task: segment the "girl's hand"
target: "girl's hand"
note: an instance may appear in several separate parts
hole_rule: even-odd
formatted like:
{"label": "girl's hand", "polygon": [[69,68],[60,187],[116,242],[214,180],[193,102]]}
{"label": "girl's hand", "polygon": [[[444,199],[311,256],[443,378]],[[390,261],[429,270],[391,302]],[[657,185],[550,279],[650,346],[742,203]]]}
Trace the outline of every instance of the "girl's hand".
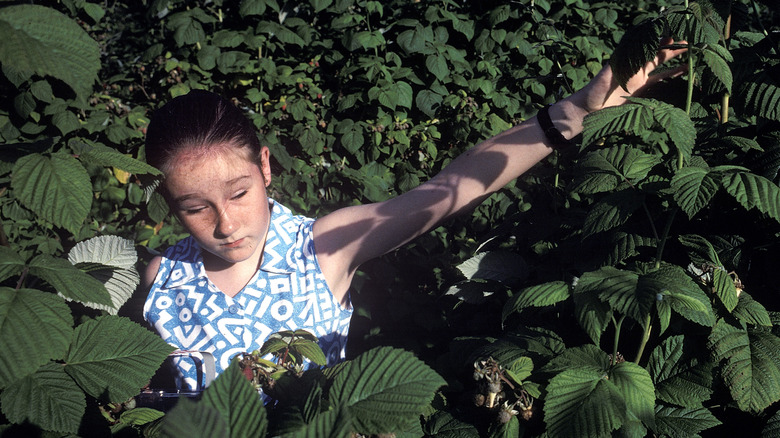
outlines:
{"label": "girl's hand", "polygon": [[[634,75],[628,82],[626,86],[628,93],[619,86],[612,73],[611,67],[607,64],[591,82],[571,97],[576,103],[588,112],[592,112],[608,107],[623,104],[628,96],[638,96],[649,87],[662,80],[680,75],[687,67],[681,66],[659,74],[651,75],[655,68],[667,61],[685,52],[684,49],[663,49],[658,52],[654,60],[650,61]],[[670,37],[661,41],[662,46],[673,44],[675,43]]]}

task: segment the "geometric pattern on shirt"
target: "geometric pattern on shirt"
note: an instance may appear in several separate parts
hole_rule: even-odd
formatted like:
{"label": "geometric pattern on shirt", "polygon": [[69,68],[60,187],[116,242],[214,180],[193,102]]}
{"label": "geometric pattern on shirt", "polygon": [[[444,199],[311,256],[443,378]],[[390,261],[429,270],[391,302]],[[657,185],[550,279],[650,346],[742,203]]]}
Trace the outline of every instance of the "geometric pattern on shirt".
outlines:
{"label": "geometric pattern on shirt", "polygon": [[[144,317],[167,343],[181,350],[207,351],[215,355],[217,375],[225,369],[236,354],[258,350],[270,334],[283,330],[305,329],[317,336],[330,366],[344,360],[352,309],[341,305],[334,297],[327,285],[316,258],[312,235],[313,219],[294,215],[279,203],[269,200],[271,204],[271,218],[261,265],[250,282],[234,297],[225,296],[208,278],[203,265],[200,246],[190,236],[165,251],[156,277],[144,306]],[[181,389],[194,389],[197,385],[194,362],[185,358],[174,359]]]}

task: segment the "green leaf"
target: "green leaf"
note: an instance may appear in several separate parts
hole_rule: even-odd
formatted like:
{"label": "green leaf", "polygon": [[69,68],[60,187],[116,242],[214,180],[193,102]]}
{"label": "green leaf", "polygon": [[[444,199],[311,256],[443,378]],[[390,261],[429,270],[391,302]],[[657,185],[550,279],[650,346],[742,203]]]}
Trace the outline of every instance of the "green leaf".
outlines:
{"label": "green leaf", "polygon": [[65,373],[61,364],[50,362],[31,374],[15,382],[3,390],[0,396],[3,414],[13,423],[21,424],[27,421],[46,430],[73,434],[77,433],[86,408],[86,397],[76,383]]}
{"label": "green leaf", "polygon": [[568,284],[562,281],[556,281],[526,288],[522,290],[508,300],[505,304],[502,313],[502,321],[505,321],[508,316],[514,312],[518,312],[528,307],[543,307],[550,306],[570,298],[570,290]]}
{"label": "green leaf", "polygon": [[780,399],[780,358],[777,354],[780,349],[780,339],[771,333],[749,330],[743,326],[736,326],[720,319],[714,326],[709,338],[708,344],[716,361],[723,361],[721,375],[738,407],[744,411],[759,412]]}
{"label": "green leaf", "polygon": [[648,365],[648,369],[655,385],[655,393],[659,400],[680,406],[694,408],[710,398],[712,391],[712,363],[701,363],[697,356],[686,345],[684,335],[677,335],[666,339],[651,353]]}
{"label": "green leaf", "polygon": [[341,407],[337,407],[327,411],[318,413],[302,428],[291,433],[283,434],[284,438],[338,438],[352,436],[352,418],[348,409]]}
{"label": "green leaf", "polygon": [[505,281],[518,278],[524,278],[528,273],[528,267],[524,258],[515,253],[507,251],[488,251],[479,253],[457,266],[457,269],[468,279],[477,279],[501,281]]}
{"label": "green leaf", "polygon": [[181,398],[173,409],[165,415],[162,424],[162,436],[166,437],[211,438],[231,438],[227,423],[223,419],[219,411],[215,408],[205,403],[197,403],[185,398]]}
{"label": "green leaf", "polygon": [[606,373],[588,368],[572,368],[564,371],[552,378],[547,386],[547,395],[545,399],[544,416],[548,434],[551,438],[578,437],[593,437],[608,436],[628,419],[627,407],[619,390],[609,379]]}
{"label": "green leaf", "polygon": [[90,94],[100,68],[100,54],[98,44],[72,19],[53,9],[36,5],[29,4],[7,6],[0,9],[0,38],[4,42],[0,48],[0,65],[12,65],[18,70],[43,76],[47,75],[62,80],[83,98]]}
{"label": "green leaf", "polygon": [[136,426],[145,425],[164,417],[165,413],[152,408],[136,407],[136,408],[123,412],[120,417],[120,423],[128,425],[132,425]]}
{"label": "green leaf", "polygon": [[693,218],[700,210],[708,205],[720,187],[721,183],[720,179],[706,169],[695,167],[684,167],[678,171],[672,179],[671,184],[675,201],[688,216],[689,218]]}
{"label": "green leaf", "polygon": [[480,434],[474,425],[460,420],[454,417],[451,413],[444,411],[438,411],[426,421],[423,429],[426,437],[447,438],[479,438]]}
{"label": "green leaf", "polygon": [[653,382],[648,372],[643,368],[638,365],[631,362],[621,362],[613,366],[609,371],[609,379],[615,385],[625,401],[626,407],[630,415],[640,420],[643,424],[651,429],[655,429],[655,421],[654,408],[656,400]]}
{"label": "green leaf", "polygon": [[587,214],[582,229],[584,237],[615,228],[625,223],[633,214],[637,210],[641,207],[644,200],[644,196],[633,189],[626,189],[608,194],[594,205]]}
{"label": "green leaf", "polygon": [[647,237],[637,234],[620,231],[612,235],[609,243],[612,245],[612,249],[604,261],[604,265],[614,266],[618,265],[625,260],[640,254],[639,248],[643,247],[650,248],[654,248],[658,245],[656,239],[651,237]]}
{"label": "green leaf", "polygon": [[125,318],[113,316],[103,316],[83,323],[76,328],[71,346],[65,358],[65,371],[90,395],[97,398],[106,398],[110,401],[122,402],[137,394],[148,381],[166,357],[174,349],[153,333]]}
{"label": "green leaf", "polygon": [[610,366],[610,360],[608,354],[595,345],[589,344],[585,344],[578,347],[568,348],[558,354],[542,367],[541,371],[547,373],[559,373],[566,370],[575,368],[588,369],[603,373],[607,372]]}
{"label": "green leaf", "polygon": [[776,121],[780,121],[780,83],[775,77],[775,73],[768,69],[760,69],[755,75],[747,78],[739,84],[734,95],[738,97],[737,106],[747,115],[759,116],[765,118]]}
{"label": "green leaf", "polygon": [[118,310],[132,295],[140,283],[140,276],[135,267],[138,258],[133,241],[116,236],[98,236],[89,240],[76,244],[68,254],[68,261],[78,267],[84,264],[99,265],[89,270],[89,274],[99,280],[105,287],[111,297],[111,305],[107,306],[91,303],[85,303],[85,305],[115,314]]}
{"label": "green leaf", "polygon": [[608,135],[616,133],[629,132],[640,132],[649,128],[653,123],[653,109],[633,102],[614,107],[610,107],[588,114],[583,121],[583,134],[582,146],[584,147],[593,143],[599,139]]}
{"label": "green leaf", "polygon": [[67,299],[85,303],[95,303],[100,305],[111,306],[111,297],[102,282],[77,268],[65,259],[57,258],[46,255],[38,255],[29,264],[29,270],[30,274],[38,277],[50,284],[59,293]]}
{"label": "green leaf", "polygon": [[435,391],[446,383],[438,374],[408,352],[388,347],[380,347],[367,351],[356,358],[335,379],[329,393],[333,403],[346,405],[354,418],[354,428],[366,434],[392,432],[402,430],[418,419],[420,414],[433,398]]}
{"label": "green leaf", "polygon": [[695,264],[699,265],[708,264],[713,264],[720,267],[722,264],[714,247],[708,240],[701,236],[693,234],[679,236],[678,239],[682,245],[689,249],[689,256]]}
{"label": "green leaf", "polygon": [[291,350],[296,351],[317,365],[323,366],[327,364],[327,359],[317,342],[307,339],[303,339],[297,338],[290,343]]}
{"label": "green leaf", "polygon": [[735,317],[748,324],[759,325],[769,327],[773,326],[769,313],[763,305],[757,301],[756,301],[746,292],[742,290],[737,304],[732,313]]}
{"label": "green leaf", "polygon": [[0,349],[3,353],[0,357],[0,388],[5,388],[12,382],[32,372],[52,359],[60,359],[65,355],[71,338],[73,321],[69,308],[61,298],[53,294],[30,289],[15,289],[2,287],[0,291]]}
{"label": "green leaf", "polygon": [[[654,100],[642,100],[650,105],[654,105],[653,117],[655,118],[657,125],[665,131],[678,150],[686,160],[691,158],[696,139],[696,129],[693,122],[690,117],[685,111],[670,104]],[[632,99],[637,100],[637,98]]]}
{"label": "green leaf", "polygon": [[674,437],[699,437],[698,433],[704,430],[712,428],[722,424],[711,412],[702,406],[694,407],[682,407],[666,406],[659,403],[655,409],[656,415],[657,433],[665,436]]}
{"label": "green leaf", "polygon": [[627,31],[622,37],[610,59],[610,64],[614,73],[615,79],[622,88],[627,91],[626,85],[629,79],[648,63],[654,59],[659,48],[660,44],[660,29],[656,22],[651,20],[647,20]]}
{"label": "green leaf", "polygon": [[417,93],[415,100],[415,102],[418,108],[431,119],[435,117],[437,109],[441,106],[443,99],[442,95],[429,90],[422,90]]}
{"label": "green leaf", "polygon": [[655,294],[651,294],[644,288],[638,288],[639,277],[636,273],[625,271],[610,267],[605,267],[595,271],[583,274],[578,281],[577,287],[582,291],[596,291],[602,301],[608,302],[612,309],[620,313],[628,316],[638,321],[643,321],[650,309],[655,298]]}
{"label": "green leaf", "polygon": [[585,283],[580,277],[573,291],[573,298],[575,309],[575,314],[578,322],[595,344],[599,345],[601,336],[608,326],[611,320],[612,314],[612,310],[609,305],[599,298],[599,289],[596,287],[590,287],[592,278],[585,276]]}
{"label": "green leaf", "polygon": [[523,356],[517,359],[504,369],[505,371],[510,378],[516,383],[521,384],[523,380],[529,377],[533,371],[534,365],[531,358]]}
{"label": "green leaf", "polygon": [[718,267],[712,271],[713,285],[713,291],[723,304],[727,311],[732,312],[737,305],[739,299],[736,287],[735,288],[734,279],[722,268]]}
{"label": "green leaf", "polygon": [[429,72],[431,72],[438,80],[442,81],[449,76],[450,72],[445,59],[444,55],[439,53],[435,53],[427,56],[425,64]]}
{"label": "green leaf", "polygon": [[0,281],[3,281],[22,272],[26,264],[24,259],[21,258],[18,252],[6,246],[0,246]]}
{"label": "green leaf", "polygon": [[59,130],[62,135],[65,135],[80,128],[81,124],[77,116],[73,113],[69,111],[64,111],[56,113],[52,117],[52,124]]}
{"label": "green leaf", "polygon": [[200,403],[205,404],[217,410],[229,429],[229,436],[236,437],[265,436],[268,425],[267,413],[260,396],[253,386],[240,370],[238,361],[234,359],[226,370],[216,378],[204,393]]}
{"label": "green leaf", "polygon": [[72,233],[76,234],[89,213],[92,202],[92,186],[89,176],[86,171],[76,159],[66,154],[54,154],[49,157],[33,153],[19,159],[14,166],[11,185],[17,198],[28,208],[44,219],[58,226],[62,226]]}
{"label": "green leaf", "polygon": [[761,176],[746,172],[734,172],[724,176],[723,184],[727,192],[733,196],[740,204],[748,210],[755,208],[780,222],[780,187],[768,179]]}
{"label": "green leaf", "polygon": [[687,319],[703,326],[710,327],[715,323],[715,316],[709,298],[691,278],[679,266],[663,263],[660,268],[647,274],[641,276],[637,289],[643,289],[645,296],[655,300],[668,302],[673,310]]}
{"label": "green leaf", "polygon": [[702,52],[704,61],[718,80],[723,84],[727,92],[731,93],[733,82],[733,76],[726,57],[731,58],[728,51],[718,44],[713,45],[708,45]]}
{"label": "green leaf", "polygon": [[91,163],[106,167],[115,167],[133,174],[149,174],[158,176],[163,174],[159,170],[144,162],[121,153],[114,149],[99,143],[89,143],[82,141],[72,141],[69,145],[81,160]]}
{"label": "green leaf", "polygon": [[762,438],[776,438],[780,436],[780,411],[778,411],[768,420],[762,432]]}

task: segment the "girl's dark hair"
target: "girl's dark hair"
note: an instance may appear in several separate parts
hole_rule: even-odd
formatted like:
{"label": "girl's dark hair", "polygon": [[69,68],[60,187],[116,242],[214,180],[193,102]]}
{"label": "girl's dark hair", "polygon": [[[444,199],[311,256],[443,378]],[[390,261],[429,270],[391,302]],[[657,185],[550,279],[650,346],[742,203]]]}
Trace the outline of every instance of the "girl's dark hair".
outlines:
{"label": "girl's dark hair", "polygon": [[174,98],[155,112],[147,129],[146,142],[146,158],[148,163],[165,172],[176,155],[180,152],[188,150],[205,149],[218,144],[225,144],[239,149],[247,148],[253,160],[259,161],[261,146],[254,126],[241,110],[228,100],[212,92],[201,90],[192,90],[187,94]]}

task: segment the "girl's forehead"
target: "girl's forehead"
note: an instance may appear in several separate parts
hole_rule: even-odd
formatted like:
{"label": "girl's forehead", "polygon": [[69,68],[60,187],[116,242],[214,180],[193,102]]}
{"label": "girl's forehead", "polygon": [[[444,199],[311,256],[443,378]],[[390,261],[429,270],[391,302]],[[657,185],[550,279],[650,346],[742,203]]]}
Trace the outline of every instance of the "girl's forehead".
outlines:
{"label": "girl's forehead", "polygon": [[259,170],[254,162],[248,159],[247,154],[237,150],[224,149],[220,152],[212,151],[198,153],[194,152],[177,154],[172,161],[171,165],[166,173],[165,184],[169,191],[175,192],[197,190],[217,189],[244,177],[252,178],[259,174]]}

